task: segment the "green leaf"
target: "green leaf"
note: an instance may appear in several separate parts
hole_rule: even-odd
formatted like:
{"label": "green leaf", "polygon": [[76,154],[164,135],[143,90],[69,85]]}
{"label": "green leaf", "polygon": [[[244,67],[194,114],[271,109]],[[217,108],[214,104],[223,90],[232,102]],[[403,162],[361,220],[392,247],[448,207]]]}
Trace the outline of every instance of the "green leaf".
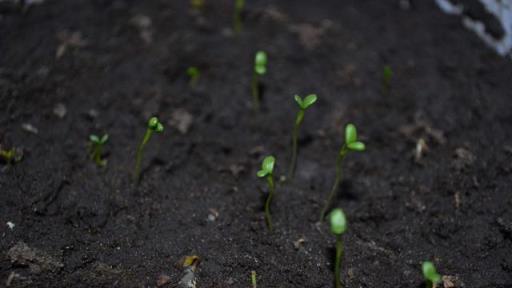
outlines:
{"label": "green leaf", "polygon": [[255,65],[254,70],[257,74],[262,75],[266,74],[267,57],[266,53],[263,51],[258,51],[255,56]]}
{"label": "green leaf", "polygon": [[89,137],[90,141],[94,143],[99,143],[99,139],[97,135],[91,134]]}
{"label": "green leaf", "polygon": [[429,261],[426,261],[422,263],[422,270],[424,278],[429,281],[435,284],[439,283],[441,281],[441,277],[437,272],[435,267],[433,263]]}
{"label": "green leaf", "polygon": [[235,8],[238,10],[244,9],[243,8],[245,4],[245,0],[235,0]]}
{"label": "green leaf", "polygon": [[330,224],[330,228],[332,233],[338,235],[342,234],[346,231],[347,227],[347,222],[346,217],[344,213],[341,208],[337,208],[333,210],[332,211],[329,215]]}
{"label": "green leaf", "polygon": [[365,150],[365,144],[361,142],[357,141],[358,142],[353,142],[347,145],[350,150],[358,151],[360,152]]}
{"label": "green leaf", "polygon": [[108,134],[104,134],[102,137],[100,142],[103,144],[104,144],[108,141],[109,137],[109,136]]}
{"label": "green leaf", "polygon": [[272,156],[268,156],[266,157],[265,157],[262,163],[262,170],[266,172],[268,174],[272,174],[273,172],[275,162],[275,158]]}
{"label": "green leaf", "polygon": [[350,123],[346,125],[345,132],[345,144],[348,145],[353,142],[357,141],[357,131],[355,125],[354,125],[351,123]]}
{"label": "green leaf", "polygon": [[199,69],[196,67],[192,66],[187,69],[187,75],[190,77],[194,77],[199,75]]}
{"label": "green leaf", "polygon": [[159,133],[163,132],[164,128],[164,127],[160,122],[156,125],[158,126],[156,127],[155,131]]}
{"label": "green leaf", "polygon": [[317,101],[317,95],[315,94],[311,94],[307,96],[306,97],[302,103],[302,108],[305,109],[306,109],[312,105]]}
{"label": "green leaf", "polygon": [[155,130],[156,129],[159,122],[159,121],[157,117],[151,117],[148,122],[148,128],[153,129],[151,130]]}
{"label": "green leaf", "polygon": [[266,176],[267,176],[267,172],[263,170],[259,170],[257,173],[257,176],[261,178],[262,178]]}
{"label": "green leaf", "polygon": [[298,95],[295,95],[294,98],[296,102],[299,106],[301,109],[303,106],[303,102],[302,98]]}

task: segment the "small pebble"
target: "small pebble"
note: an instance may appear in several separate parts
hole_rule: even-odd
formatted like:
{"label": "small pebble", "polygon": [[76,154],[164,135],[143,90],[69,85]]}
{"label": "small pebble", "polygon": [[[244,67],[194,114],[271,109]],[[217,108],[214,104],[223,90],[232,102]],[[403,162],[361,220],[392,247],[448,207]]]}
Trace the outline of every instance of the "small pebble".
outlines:
{"label": "small pebble", "polygon": [[31,124],[29,123],[25,123],[23,124],[22,125],[22,129],[27,132],[35,134],[38,134],[38,129]]}
{"label": "small pebble", "polygon": [[55,115],[61,119],[65,117],[67,113],[67,109],[65,105],[62,103],[57,103],[54,108],[53,111],[54,115]]}

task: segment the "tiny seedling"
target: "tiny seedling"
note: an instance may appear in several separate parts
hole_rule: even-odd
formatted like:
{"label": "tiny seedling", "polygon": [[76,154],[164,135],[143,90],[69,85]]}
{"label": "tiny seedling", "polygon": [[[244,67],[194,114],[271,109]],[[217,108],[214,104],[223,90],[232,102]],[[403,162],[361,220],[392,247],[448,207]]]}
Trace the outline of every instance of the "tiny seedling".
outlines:
{"label": "tiny seedling", "polygon": [[256,271],[251,271],[251,280],[252,288],[257,288],[257,280],[256,275],[257,277]]}
{"label": "tiny seedling", "polygon": [[11,165],[15,163],[17,163],[21,161],[23,157],[23,152],[21,149],[15,148],[7,149],[3,149],[0,144],[0,159],[4,159],[3,160],[7,165]]}
{"label": "tiny seedling", "polygon": [[266,178],[268,185],[269,189],[269,193],[265,202],[265,206],[264,207],[266,224],[270,231],[272,231],[272,223],[270,211],[270,207],[272,198],[275,192],[275,188],[274,177],[273,173],[275,162],[275,158],[272,156],[268,156],[264,158],[261,166],[261,170],[256,173],[259,178]]}
{"label": "tiny seedling", "polygon": [[387,95],[390,93],[391,87],[391,81],[393,76],[393,72],[390,66],[386,65],[383,70],[382,86],[382,90],[385,95]]}
{"label": "tiny seedling", "polygon": [[267,73],[267,54],[263,51],[259,51],[255,54],[254,65],[252,82],[251,84],[254,107],[255,110],[259,110],[260,104],[260,98],[261,98],[259,86],[260,86],[260,82],[259,78]]}
{"label": "tiny seedling", "polygon": [[291,159],[288,176],[289,179],[293,179],[295,173],[296,167],[296,163],[298,151],[298,137],[300,127],[304,119],[305,112],[307,108],[314,104],[317,100],[317,96],[315,94],[311,94],[302,99],[299,95],[295,95],[295,100],[299,106],[299,110],[296,116],[294,125],[292,133],[292,146]]}
{"label": "tiny seedling", "polygon": [[236,34],[238,34],[241,32],[242,28],[242,12],[244,8],[245,4],[245,0],[235,0],[234,8],[234,12],[233,27]]}
{"label": "tiny seedling", "polygon": [[190,4],[193,10],[200,11],[203,9],[204,5],[204,0],[190,0]]}
{"label": "tiny seedling", "polygon": [[188,77],[189,77],[189,86],[193,88],[194,87],[196,86],[198,81],[199,81],[200,75],[200,71],[197,67],[193,66],[192,66],[188,68],[187,68],[186,72]]}
{"label": "tiny seedling", "polygon": [[327,200],[324,207],[321,212],[320,223],[324,218],[326,213],[329,208],[338,188],[340,183],[342,179],[342,163],[347,154],[352,151],[356,151],[360,152],[365,150],[365,144],[357,139],[357,132],[356,128],[353,124],[349,123],[345,128],[345,143],[341,148],[337,156],[336,163],[336,170],[335,181],[330,192]]}
{"label": "tiny seedling", "polygon": [[134,176],[137,183],[138,183],[140,179],[141,161],[142,163],[143,152],[146,145],[149,141],[154,132],[161,133],[163,132],[164,128],[163,124],[161,123],[157,117],[151,117],[148,122],[146,131],[143,138],[142,142],[139,145],[136,154],[136,163]]}
{"label": "tiny seedling", "polygon": [[341,208],[333,209],[329,215],[330,225],[330,229],[333,234],[336,235],[336,246],[335,269],[335,288],[341,288],[340,272],[341,258],[343,254],[343,247],[342,234],[346,231],[347,227],[347,222],[346,217],[344,213]]}
{"label": "tiny seedling", "polygon": [[437,273],[436,269],[433,263],[429,261],[426,261],[422,263],[422,270],[426,283],[426,288],[432,288],[436,287],[437,284],[441,282],[441,275]]}
{"label": "tiny seedling", "polygon": [[104,145],[107,143],[109,137],[108,134],[105,134],[101,137],[93,134],[89,136],[89,139],[91,143],[91,153],[90,151],[91,158],[97,165],[103,167],[107,164],[107,160],[102,158]]}

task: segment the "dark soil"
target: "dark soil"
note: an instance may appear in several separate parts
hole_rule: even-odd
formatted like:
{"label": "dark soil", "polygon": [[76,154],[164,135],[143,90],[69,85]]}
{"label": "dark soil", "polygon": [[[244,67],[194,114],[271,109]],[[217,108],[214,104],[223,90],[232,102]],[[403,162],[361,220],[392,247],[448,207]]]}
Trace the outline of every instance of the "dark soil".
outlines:
{"label": "dark soil", "polygon": [[[460,18],[444,15],[432,1],[413,1],[410,10],[402,10],[396,1],[327,0],[319,1],[249,1],[240,37],[231,34],[232,0],[210,1],[202,16],[190,12],[188,1],[77,0],[49,1],[23,10],[1,2],[0,35],[0,144],[4,147],[24,148],[24,160],[14,165],[0,165],[0,285],[15,287],[154,287],[161,274],[170,276],[172,288],[183,271],[176,265],[184,255],[199,255],[198,287],[250,287],[250,270],[258,272],[258,287],[333,287],[333,238],[326,225],[314,225],[334,178],[334,160],[342,140],[344,124],[355,122],[368,151],[349,155],[344,164],[345,177],[334,205],[345,209],[350,227],[344,237],[346,250],[341,267],[344,287],[422,287],[421,262],[429,259],[459,287],[512,287],[512,97],[512,62],[498,56],[460,24]],[[305,115],[296,181],[278,186],[273,205],[274,233],[269,233],[264,225],[262,209],[266,186],[255,174],[264,155],[276,155],[278,174],[284,174],[288,164],[291,128],[297,108],[292,95],[318,93],[319,101]],[[163,134],[153,137],[146,152],[142,180],[138,187],[131,182],[135,150],[150,115],[158,115],[167,127]],[[269,53],[269,73],[263,78],[265,93],[262,113],[251,112],[250,82],[252,57],[259,48]],[[87,155],[88,135],[109,133],[106,169],[97,168]],[[193,64],[203,71],[198,88],[189,88],[184,70]],[[394,73],[389,94],[380,88],[383,66],[390,65]],[[181,133],[171,119],[191,114],[193,124]],[[420,138],[425,140],[429,150],[417,162],[412,155]],[[53,110],[60,102],[68,111],[62,119]],[[38,129],[38,133],[27,132],[26,123]],[[55,56],[64,39],[68,47]],[[17,225],[9,230],[8,220]]]}

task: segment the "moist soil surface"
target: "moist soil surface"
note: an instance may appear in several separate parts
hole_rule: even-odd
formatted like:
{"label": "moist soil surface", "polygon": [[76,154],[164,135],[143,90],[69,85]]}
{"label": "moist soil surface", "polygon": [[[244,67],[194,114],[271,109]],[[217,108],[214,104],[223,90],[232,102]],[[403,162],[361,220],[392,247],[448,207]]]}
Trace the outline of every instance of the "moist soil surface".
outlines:
{"label": "moist soil surface", "polygon": [[[368,151],[348,155],[344,163],[344,178],[333,206],[344,208],[349,222],[342,265],[342,281],[346,287],[423,287],[421,262],[430,259],[452,287],[512,287],[512,215],[511,208],[512,138],[512,61],[498,56],[461,25],[459,18],[443,14],[433,1],[413,1],[409,8],[400,6],[398,1],[247,1],[242,32],[237,37],[232,30],[232,1],[208,1],[202,13],[191,12],[188,1],[49,1],[22,9],[4,1],[0,11],[0,145],[24,149],[21,163],[0,165],[0,286],[21,287],[156,287],[175,287],[183,272],[178,262],[186,255],[198,255],[197,287],[250,287],[251,270],[257,273],[258,287],[333,287],[334,238],[326,224],[315,224],[334,179],[336,154],[342,144],[344,125],[355,122]],[[278,185],[272,207],[275,231],[265,229],[262,205],[268,188],[255,174],[265,154],[277,156],[276,177],[286,174],[290,154],[290,136],[296,110],[293,94],[318,93],[319,101],[305,113],[296,178]],[[262,77],[263,103],[260,113],[252,111],[250,91],[253,55],[258,50],[268,51],[268,73]],[[164,134],[156,134],[146,148],[140,185],[132,181],[136,149],[151,115],[158,115],[165,126]],[[88,155],[88,135],[107,133],[111,136],[105,147],[106,168],[97,167]],[[197,86],[191,89],[185,72],[188,66],[198,66],[202,73]],[[389,89],[383,88],[382,71],[387,64],[394,70]]]}

